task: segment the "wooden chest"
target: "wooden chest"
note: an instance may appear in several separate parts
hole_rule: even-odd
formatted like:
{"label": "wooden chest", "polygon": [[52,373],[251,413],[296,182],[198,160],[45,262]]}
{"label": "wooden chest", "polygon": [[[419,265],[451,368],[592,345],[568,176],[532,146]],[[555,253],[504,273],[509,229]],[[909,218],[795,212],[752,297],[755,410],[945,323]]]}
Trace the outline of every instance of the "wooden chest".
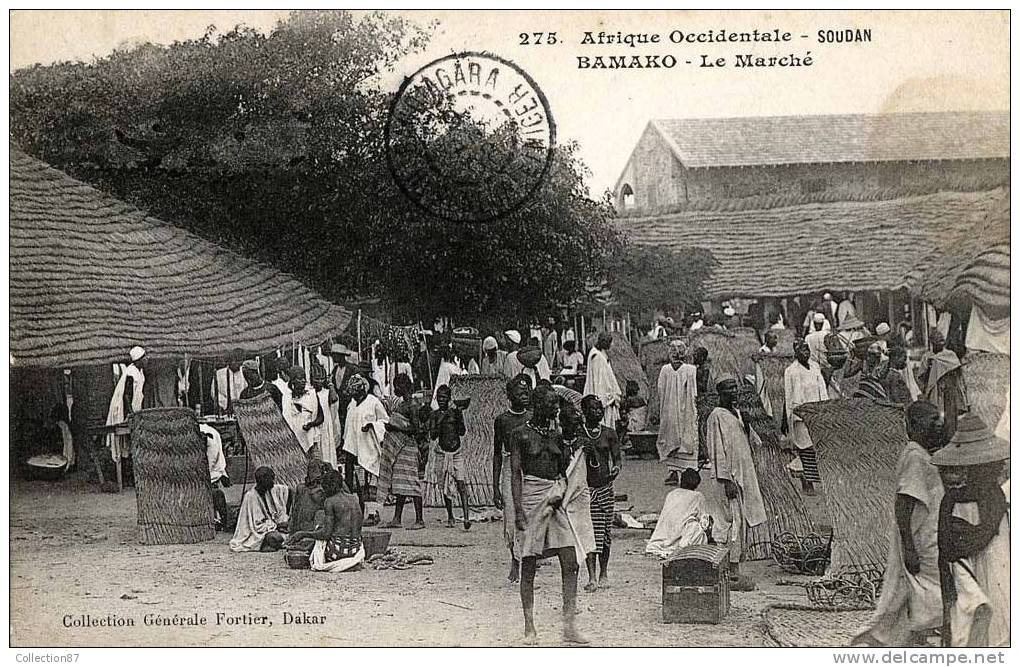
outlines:
{"label": "wooden chest", "polygon": [[729,608],[729,552],[727,548],[714,545],[700,545],[683,549],[662,566],[662,615],[664,623],[721,623]]}

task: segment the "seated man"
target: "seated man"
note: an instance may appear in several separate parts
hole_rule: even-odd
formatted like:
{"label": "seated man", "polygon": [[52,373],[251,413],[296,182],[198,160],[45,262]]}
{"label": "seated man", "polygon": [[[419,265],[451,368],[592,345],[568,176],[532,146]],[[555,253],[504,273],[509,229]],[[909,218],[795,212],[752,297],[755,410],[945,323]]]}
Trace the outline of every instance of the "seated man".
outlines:
{"label": "seated man", "polygon": [[322,483],[323,492],[325,496],[323,525],[313,531],[299,531],[292,534],[287,544],[295,543],[307,538],[313,538],[315,542],[309,560],[312,571],[341,572],[357,567],[365,560],[365,553],[362,541],[362,510],[357,496],[347,491],[340,473],[332,469],[323,474]]}
{"label": "seated man", "polygon": [[271,468],[262,465],[255,472],[255,487],[249,490],[243,498],[234,535],[230,542],[230,550],[236,552],[263,551],[277,551],[284,545],[283,533],[287,531],[290,490],[287,486],[275,483],[275,474]]}
{"label": "seated man", "polygon": [[704,496],[697,489],[701,482],[700,473],[689,467],[680,474],[679,488],[667,494],[659,519],[644,553],[667,559],[684,547],[709,544],[714,520],[708,513]]}
{"label": "seated man", "polygon": [[[325,462],[309,461],[305,481],[294,489],[294,499],[291,506],[289,526],[292,535],[298,532],[306,532],[315,530],[323,525],[324,517],[324,505],[325,497],[321,482],[325,472],[332,470],[331,466]],[[310,553],[314,545],[314,539],[309,537],[302,540],[288,539],[287,551],[302,551],[306,554]]]}

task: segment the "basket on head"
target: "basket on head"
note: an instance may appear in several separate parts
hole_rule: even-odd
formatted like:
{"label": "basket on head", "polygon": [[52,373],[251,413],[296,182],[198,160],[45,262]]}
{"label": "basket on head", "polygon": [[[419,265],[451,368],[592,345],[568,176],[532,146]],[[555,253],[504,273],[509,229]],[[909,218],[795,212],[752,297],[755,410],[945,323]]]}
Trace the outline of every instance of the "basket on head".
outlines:
{"label": "basket on head", "polygon": [[129,416],[137,505],[139,540],[144,544],[172,544],[193,543],[211,540],[215,537],[214,512],[210,487],[206,440],[200,432],[195,413],[185,407],[145,409]]}

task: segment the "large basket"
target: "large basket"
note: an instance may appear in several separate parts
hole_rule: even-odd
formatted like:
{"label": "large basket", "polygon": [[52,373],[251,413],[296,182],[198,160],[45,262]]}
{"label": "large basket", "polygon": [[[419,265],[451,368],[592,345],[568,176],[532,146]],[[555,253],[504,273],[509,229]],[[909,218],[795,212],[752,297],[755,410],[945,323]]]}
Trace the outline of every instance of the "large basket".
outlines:
{"label": "large basket", "polygon": [[785,403],[785,392],[784,375],[786,370],[795,358],[792,354],[755,352],[751,357],[763,374],[764,383],[772,406],[773,418],[777,427],[781,426],[786,408]]}
{"label": "large basket", "polygon": [[752,357],[760,347],[755,331],[749,328],[738,328],[730,331],[714,329],[699,329],[689,334],[690,348],[704,347],[708,351],[715,376],[722,377],[727,375],[742,378],[754,372]]}
{"label": "large basket", "polygon": [[896,487],[895,474],[898,457],[906,443],[902,406],[870,399],[854,398],[804,404],[795,410],[804,419],[816,450],[819,470],[824,484],[824,501],[833,529],[832,567],[838,569],[886,561],[893,499]]}
{"label": "large basket", "polygon": [[194,412],[185,408],[155,408],[133,413],[129,418],[137,507],[138,535],[142,544],[172,544],[193,543],[211,540],[215,537],[214,514],[205,439],[199,430]]}
{"label": "large basket", "polygon": [[238,426],[246,444],[251,472],[263,466],[273,469],[277,483],[295,487],[304,481],[307,471],[307,458],[291,428],[284,419],[277,405],[268,394],[264,393],[253,398],[233,400],[233,405]]}
{"label": "large basket", "polygon": [[363,530],[362,535],[362,540],[365,552],[365,558],[367,559],[376,554],[385,553],[391,539],[391,533],[386,531],[367,530]]}

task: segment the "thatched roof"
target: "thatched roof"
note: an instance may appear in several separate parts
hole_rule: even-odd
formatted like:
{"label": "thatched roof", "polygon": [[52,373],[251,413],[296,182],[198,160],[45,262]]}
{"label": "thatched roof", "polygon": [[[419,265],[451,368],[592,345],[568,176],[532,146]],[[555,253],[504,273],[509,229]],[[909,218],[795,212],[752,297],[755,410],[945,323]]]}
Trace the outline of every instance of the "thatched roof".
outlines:
{"label": "thatched roof", "polygon": [[926,300],[941,305],[957,300],[975,303],[987,309],[1008,310],[1010,301],[1010,212],[1009,189],[1004,194],[987,213],[984,217],[968,226],[960,226],[954,235],[945,239],[912,268],[906,280],[911,291]]}
{"label": "thatched roof", "polygon": [[260,353],[291,343],[316,343],[344,329],[352,316],[343,308],[327,301],[290,275],[227,250],[144,213],[12,148],[10,159],[10,278],[11,352],[15,366],[74,367],[123,360],[130,346],[142,344],[153,358],[189,354],[198,357],[217,357],[236,347]]}
{"label": "thatched roof", "polygon": [[976,226],[1008,197],[1008,190],[1000,189],[976,192],[946,192],[890,199],[791,203],[761,208],[724,202],[716,206],[645,216],[635,215],[619,219],[619,227],[633,243],[675,249],[697,247],[709,250],[718,263],[705,286],[707,298],[788,296],[834,289],[839,290],[882,290],[903,288],[908,270],[943,242],[955,237],[955,231]]}
{"label": "thatched roof", "polygon": [[1009,111],[969,111],[953,112],[820,115],[652,120],[649,125],[659,132],[678,160],[688,168],[825,163],[1000,158],[1009,158]]}

